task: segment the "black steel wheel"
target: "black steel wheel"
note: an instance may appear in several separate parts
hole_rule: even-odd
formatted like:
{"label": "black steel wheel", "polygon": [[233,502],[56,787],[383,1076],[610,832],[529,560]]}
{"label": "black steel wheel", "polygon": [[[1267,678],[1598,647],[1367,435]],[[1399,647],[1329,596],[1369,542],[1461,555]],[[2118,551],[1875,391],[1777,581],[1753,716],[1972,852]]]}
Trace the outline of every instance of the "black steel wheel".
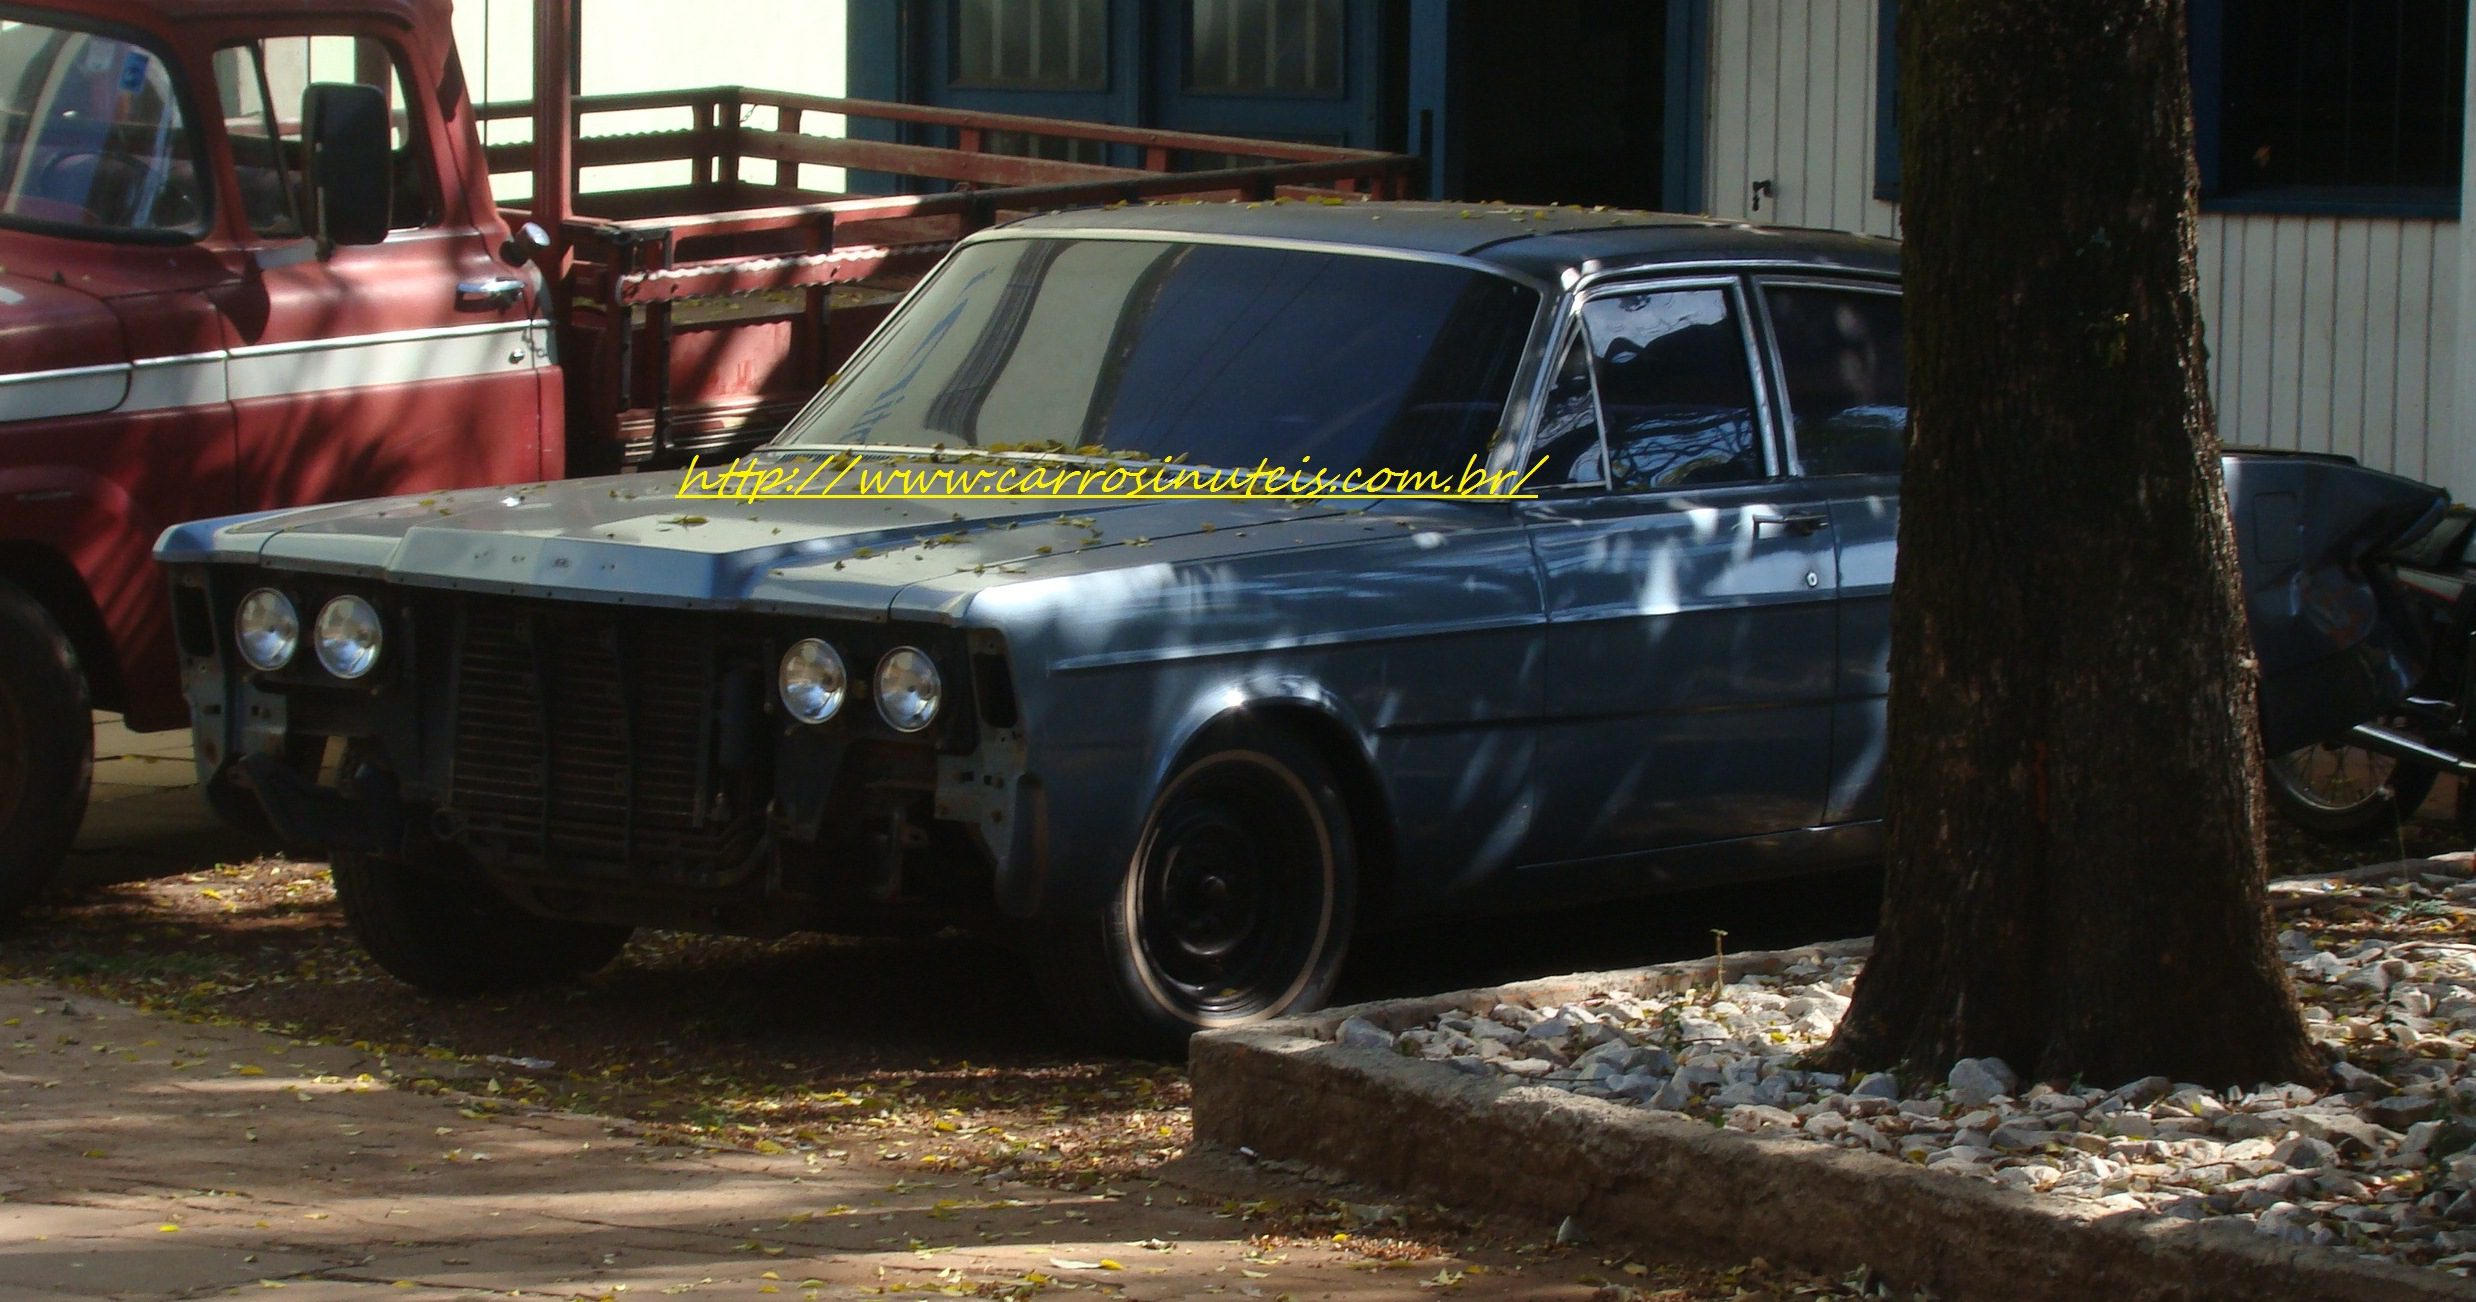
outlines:
{"label": "black steel wheel", "polygon": [[1054,945],[1042,971],[1053,1012],[1063,1024],[1121,1048],[1176,1054],[1193,1031],[1257,1021],[1318,1007],[1329,992],[1348,945],[1355,904],[1356,854],[1348,810],[1327,764],[1302,740],[1267,726],[1227,728],[1180,767],[1156,798],[1117,890],[1098,919],[1062,919],[1063,944]]}
{"label": "black steel wheel", "polygon": [[2342,742],[2303,747],[2265,760],[2267,788],[2274,805],[2293,825],[2315,836],[2337,842],[2357,842],[2392,836],[2422,803],[2436,781],[2436,771]]}
{"label": "black steel wheel", "polygon": [[382,856],[339,851],[331,866],[338,904],[361,945],[382,968],[407,983],[434,994],[460,996],[530,988],[598,970],[615,959],[633,932],[631,927],[538,916],[511,903],[477,874],[426,871]]}
{"label": "black steel wheel", "polygon": [[91,783],[93,735],[87,682],[72,644],[49,612],[19,589],[0,582],[0,922],[4,922],[53,883],[84,815]]}

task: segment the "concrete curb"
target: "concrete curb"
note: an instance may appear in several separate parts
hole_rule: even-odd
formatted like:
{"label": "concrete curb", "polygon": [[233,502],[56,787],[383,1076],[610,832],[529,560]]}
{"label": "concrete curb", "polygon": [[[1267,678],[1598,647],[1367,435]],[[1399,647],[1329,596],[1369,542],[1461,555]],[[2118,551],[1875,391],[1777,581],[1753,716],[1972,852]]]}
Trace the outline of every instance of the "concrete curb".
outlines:
{"label": "concrete curb", "polygon": [[[1612,990],[1644,995],[1711,983],[1714,959],[1630,971],[1580,975],[1433,997],[1368,1004],[1197,1037],[1190,1052],[1197,1141],[1337,1170],[1350,1178],[1466,1207],[1516,1211],[1552,1221],[1568,1214],[1585,1234],[1720,1262],[1754,1257],[1832,1274],[1871,1265],[1887,1282],[1952,1298],[2150,1300],[2222,1297],[2377,1302],[2476,1298],[2476,1281],[2268,1239],[2241,1225],[2211,1225],[2081,1207],[1830,1145],[1748,1134],[1547,1087],[1476,1077],[1433,1063],[1333,1043],[1339,1023],[1355,1015],[1397,1031],[1450,1011],[1483,1012],[1498,1002],[1560,1002]],[[1727,976],[1776,972],[1799,960],[1866,953],[1866,942],[1728,956]]]}
{"label": "concrete curb", "polygon": [[2383,862],[2321,875],[2274,879],[2267,885],[2273,912],[2289,912],[2304,909],[2336,890],[2428,875],[2466,877],[2476,873],[2476,852],[2458,851],[2428,858]]}

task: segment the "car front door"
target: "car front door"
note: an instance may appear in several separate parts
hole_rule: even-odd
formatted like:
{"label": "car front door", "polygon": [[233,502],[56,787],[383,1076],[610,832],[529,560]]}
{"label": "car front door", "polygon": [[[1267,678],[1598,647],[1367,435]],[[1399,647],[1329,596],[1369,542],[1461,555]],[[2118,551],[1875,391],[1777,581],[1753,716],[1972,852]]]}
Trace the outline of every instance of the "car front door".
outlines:
{"label": "car front door", "polygon": [[1834,695],[1836,558],[1827,503],[1786,472],[1752,363],[1754,338],[1743,282],[1722,277],[1622,285],[1586,295],[1567,326],[1533,443],[1541,498],[1524,508],[1546,606],[1548,675],[1540,734],[1543,805],[1532,861],[1597,861],[1640,884],[1655,880],[1663,848],[1762,836],[1819,825],[1825,809]]}
{"label": "car front door", "polygon": [[1784,276],[1759,278],[1754,287],[1774,364],[1777,409],[1783,413],[1791,469],[1828,500],[1839,565],[1837,696],[1833,729],[1831,790],[1824,820],[1835,824],[1878,818],[1883,814],[1887,701],[1890,667],[1892,581],[1899,512],[1899,472],[1908,429],[1902,299],[1894,282]]}
{"label": "car front door", "polygon": [[[497,216],[446,179],[460,173],[436,164],[447,148],[435,106],[414,96],[432,93],[437,79],[405,75],[405,52],[379,37],[327,34],[233,39],[215,53],[217,91],[234,173],[250,274],[224,302],[230,327],[229,385],[237,420],[245,506],[270,507],[468,485],[514,482],[543,477],[545,335],[533,327],[535,285],[496,259]],[[301,94],[313,82],[355,82],[383,88],[393,110],[391,230],[380,243],[321,248],[302,174]]]}

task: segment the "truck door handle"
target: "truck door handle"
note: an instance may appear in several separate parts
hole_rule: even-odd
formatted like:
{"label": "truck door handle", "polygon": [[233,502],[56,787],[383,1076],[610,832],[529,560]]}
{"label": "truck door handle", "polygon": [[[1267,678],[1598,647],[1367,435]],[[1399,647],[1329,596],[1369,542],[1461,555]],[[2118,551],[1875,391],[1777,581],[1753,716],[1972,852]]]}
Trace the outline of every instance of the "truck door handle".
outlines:
{"label": "truck door handle", "polygon": [[1754,517],[1755,534],[1758,538],[1766,527],[1777,528],[1801,536],[1809,536],[1829,526],[1829,517],[1824,514],[1758,515]]}
{"label": "truck door handle", "polygon": [[515,304],[522,298],[524,283],[514,278],[495,277],[460,281],[457,286],[457,310],[462,311],[480,311],[501,309]]}

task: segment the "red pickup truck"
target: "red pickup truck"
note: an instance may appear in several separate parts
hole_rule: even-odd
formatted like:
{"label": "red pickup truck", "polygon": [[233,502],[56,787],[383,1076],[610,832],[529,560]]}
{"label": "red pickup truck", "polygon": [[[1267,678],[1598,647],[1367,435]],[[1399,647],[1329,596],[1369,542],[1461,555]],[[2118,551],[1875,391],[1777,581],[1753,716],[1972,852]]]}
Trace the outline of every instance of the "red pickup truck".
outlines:
{"label": "red pickup truck", "polygon": [[[165,591],[148,549],[168,524],[271,507],[669,464],[740,450],[772,434],[922,271],[962,234],[1021,211],[1158,196],[1397,195],[1412,161],[1394,155],[729,88],[581,99],[574,96],[575,0],[538,4],[533,102],[474,105],[451,38],[448,0],[58,0],[0,8],[0,918],[49,882],[82,817],[91,766],[90,708],[118,709],[140,731],[185,726]],[[667,164],[672,184],[580,194],[586,167]],[[834,167],[866,172],[925,193],[853,197],[802,184]],[[594,135],[583,127],[596,113],[667,114],[676,129]],[[531,171],[533,196],[519,209],[494,201],[491,176]],[[482,121],[529,118],[532,144],[484,146]],[[1034,157],[1042,140],[1078,142],[1109,164]],[[881,124],[870,139],[816,135],[829,116]]]}

